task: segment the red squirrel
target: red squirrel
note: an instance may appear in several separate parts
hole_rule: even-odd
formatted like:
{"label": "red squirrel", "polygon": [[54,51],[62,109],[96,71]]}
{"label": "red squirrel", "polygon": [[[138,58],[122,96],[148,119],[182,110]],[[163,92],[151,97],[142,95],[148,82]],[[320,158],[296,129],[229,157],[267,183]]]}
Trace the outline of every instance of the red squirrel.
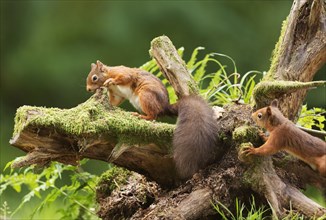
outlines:
{"label": "red squirrel", "polygon": [[94,91],[103,86],[108,88],[110,103],[117,107],[123,100],[128,99],[131,104],[142,114],[133,114],[143,119],[154,120],[159,116],[170,115],[178,115],[177,123],[173,138],[173,156],[179,176],[183,179],[188,179],[201,168],[203,168],[212,162],[214,158],[214,151],[217,141],[217,124],[214,118],[212,109],[202,97],[193,95],[184,97],[175,104],[171,105],[169,102],[168,92],[162,82],[154,75],[141,69],[122,66],[107,66],[99,61],[95,64],[91,64],[91,70],[86,81],[87,91]]}
{"label": "red squirrel", "polygon": [[141,118],[148,120],[153,120],[162,115],[176,115],[175,110],[169,103],[168,93],[162,82],[152,74],[140,69],[121,66],[108,67],[99,61],[95,64],[91,64],[91,70],[86,81],[87,91],[94,91],[103,86],[108,87],[110,103],[114,106],[118,106],[127,98],[137,111],[144,113],[142,114],[133,113]]}
{"label": "red squirrel", "polygon": [[253,113],[252,116],[253,120],[261,127],[265,128],[270,134],[269,138],[263,137],[266,142],[258,148],[248,147],[242,152],[247,155],[260,155],[262,156],[275,154],[277,151],[283,150],[297,157],[308,164],[314,169],[318,171],[321,175],[326,177],[326,142],[318,138],[312,136],[296,127],[294,123],[287,119],[279,110],[277,100],[273,100],[270,106],[260,109]]}

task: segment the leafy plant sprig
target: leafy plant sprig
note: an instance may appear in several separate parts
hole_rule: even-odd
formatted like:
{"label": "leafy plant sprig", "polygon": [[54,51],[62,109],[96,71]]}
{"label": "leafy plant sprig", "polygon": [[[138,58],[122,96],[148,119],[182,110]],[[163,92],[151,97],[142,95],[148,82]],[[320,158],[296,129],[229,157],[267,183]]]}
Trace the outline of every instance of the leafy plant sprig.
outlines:
{"label": "leafy plant sprig", "polygon": [[[30,219],[32,219],[36,213],[41,211],[46,206],[62,198],[66,208],[59,210],[62,215],[62,219],[70,219],[97,218],[94,212],[95,209],[94,204],[95,188],[98,177],[82,170],[80,166],[77,167],[69,165],[65,165],[55,162],[53,162],[40,173],[33,173],[34,165],[22,170],[15,172],[11,170],[10,174],[0,174],[0,197],[8,187],[12,188],[18,193],[20,193],[24,184],[29,190],[28,194],[24,195],[19,206],[11,213],[11,218],[28,202],[35,197],[42,199],[42,202],[31,212]],[[67,172],[71,173],[70,177],[71,181],[70,185],[66,185],[59,187],[56,181],[62,179],[62,175]],[[85,164],[87,160],[82,160],[80,164]],[[7,164],[6,168],[10,166],[13,161]],[[48,192],[45,196],[40,192]],[[79,214],[83,213],[82,218]]]}
{"label": "leafy plant sprig", "polygon": [[313,129],[313,126],[317,127],[320,131],[325,131],[325,124],[326,120],[325,118],[326,114],[326,110],[321,108],[315,108],[309,109],[308,110],[307,105],[303,105],[302,108],[300,116],[297,123],[301,126],[306,128]]}

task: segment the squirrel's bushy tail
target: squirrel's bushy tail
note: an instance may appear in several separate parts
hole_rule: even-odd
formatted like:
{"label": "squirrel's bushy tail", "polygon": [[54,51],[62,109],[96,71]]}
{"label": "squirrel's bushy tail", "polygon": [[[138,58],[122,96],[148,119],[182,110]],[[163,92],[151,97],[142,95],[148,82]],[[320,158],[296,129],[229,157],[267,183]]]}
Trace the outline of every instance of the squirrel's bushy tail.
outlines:
{"label": "squirrel's bushy tail", "polygon": [[181,178],[190,178],[195,172],[211,163],[214,158],[214,149],[216,149],[218,128],[213,116],[213,110],[204,99],[198,96],[187,96],[178,101],[177,105],[173,107],[178,109],[178,119],[176,128],[174,132],[173,141],[174,152],[173,153],[174,159],[178,173]]}

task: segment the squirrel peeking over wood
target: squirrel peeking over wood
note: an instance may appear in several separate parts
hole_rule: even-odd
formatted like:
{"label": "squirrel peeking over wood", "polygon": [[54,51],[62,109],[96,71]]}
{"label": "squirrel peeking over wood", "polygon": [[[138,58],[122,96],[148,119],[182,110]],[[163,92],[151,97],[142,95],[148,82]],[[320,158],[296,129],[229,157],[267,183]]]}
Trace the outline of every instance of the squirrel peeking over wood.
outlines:
{"label": "squirrel peeking over wood", "polygon": [[307,133],[299,129],[293,122],[289,120],[282,114],[278,108],[278,104],[277,100],[273,100],[270,106],[262,108],[253,113],[252,116],[253,120],[261,127],[266,129],[270,134],[268,138],[261,133],[261,137],[266,141],[261,147],[256,148],[249,146],[244,149],[243,154],[248,155],[256,155],[265,156],[274,154],[281,150],[283,150],[293,155],[311,166],[313,169],[318,171],[322,176],[326,177],[326,142]]}
{"label": "squirrel peeking over wood", "polygon": [[110,103],[114,106],[118,106],[126,99],[141,113],[134,113],[132,114],[146,120],[155,120],[157,117],[166,115],[171,116],[177,115],[178,117],[175,131],[173,137],[173,156],[179,176],[183,179],[188,179],[196,172],[210,164],[215,158],[214,152],[216,148],[217,140],[217,125],[212,108],[207,103],[204,99],[197,95],[193,95],[182,97],[177,103],[170,105],[169,98],[167,90],[159,78],[150,73],[138,68],[131,68],[123,66],[107,66],[97,60],[96,64],[91,64],[91,70],[86,80],[86,90],[92,92],[103,86],[108,88]]}

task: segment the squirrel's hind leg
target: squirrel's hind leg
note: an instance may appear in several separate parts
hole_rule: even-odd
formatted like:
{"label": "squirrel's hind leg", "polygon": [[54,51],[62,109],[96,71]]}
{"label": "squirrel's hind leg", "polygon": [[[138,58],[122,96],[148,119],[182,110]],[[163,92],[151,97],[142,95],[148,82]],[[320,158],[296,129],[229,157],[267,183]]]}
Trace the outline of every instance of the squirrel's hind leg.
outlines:
{"label": "squirrel's hind leg", "polygon": [[140,115],[139,117],[146,120],[155,120],[158,116],[163,114],[164,107],[162,106],[167,105],[170,103],[166,103],[162,100],[163,101],[157,99],[157,96],[159,95],[149,91],[142,91],[140,95],[139,96],[139,102],[141,109],[144,114],[145,115]]}

